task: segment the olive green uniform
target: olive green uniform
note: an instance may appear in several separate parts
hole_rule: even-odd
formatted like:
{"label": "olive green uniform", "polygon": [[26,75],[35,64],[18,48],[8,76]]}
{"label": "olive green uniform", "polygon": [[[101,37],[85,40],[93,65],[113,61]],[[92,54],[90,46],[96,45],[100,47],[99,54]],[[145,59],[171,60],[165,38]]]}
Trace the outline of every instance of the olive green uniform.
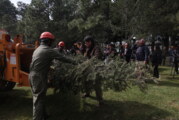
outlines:
{"label": "olive green uniform", "polygon": [[71,60],[64,57],[55,50],[51,48],[48,46],[44,45],[40,45],[34,52],[32,57],[32,61],[30,66],[30,70],[29,79],[32,91],[33,97],[33,120],[45,120],[46,118],[45,101],[46,93],[47,89],[48,73],[51,63],[53,59],[57,59],[63,61],[71,63],[72,62]]}

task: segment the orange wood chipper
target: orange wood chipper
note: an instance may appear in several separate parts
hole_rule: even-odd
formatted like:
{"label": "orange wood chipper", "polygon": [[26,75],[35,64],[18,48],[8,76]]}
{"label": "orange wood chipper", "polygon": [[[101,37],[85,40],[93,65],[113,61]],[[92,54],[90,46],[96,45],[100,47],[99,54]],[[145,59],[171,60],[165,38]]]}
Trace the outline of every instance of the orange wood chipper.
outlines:
{"label": "orange wood chipper", "polygon": [[22,37],[19,35],[18,35],[12,40],[11,40],[9,35],[6,31],[0,30],[0,91],[5,91],[12,90],[16,84],[20,86],[29,86],[28,76],[29,72],[29,68],[32,57],[33,51],[35,50],[35,46],[30,44],[23,44],[22,41]]}

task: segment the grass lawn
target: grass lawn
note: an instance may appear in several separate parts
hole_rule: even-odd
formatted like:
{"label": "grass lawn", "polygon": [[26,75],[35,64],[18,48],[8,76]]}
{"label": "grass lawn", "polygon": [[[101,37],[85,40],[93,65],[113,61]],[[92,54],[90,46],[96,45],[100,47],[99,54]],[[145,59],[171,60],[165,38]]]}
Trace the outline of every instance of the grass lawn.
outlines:
{"label": "grass lawn", "polygon": [[[48,111],[51,115],[50,120],[179,120],[179,74],[173,79],[170,75],[170,67],[160,67],[160,75],[159,84],[149,84],[149,87],[146,93],[141,92],[138,88],[134,86],[126,91],[121,92],[117,92],[111,91],[104,92],[104,97],[106,105],[102,107],[97,107],[97,102],[94,97],[83,99],[78,95],[73,95],[69,93],[67,94],[58,94],[54,95],[51,88],[48,90],[47,99],[47,107]],[[0,92],[0,120],[32,120],[32,98],[30,88],[20,87],[16,87],[13,91],[7,92]]]}

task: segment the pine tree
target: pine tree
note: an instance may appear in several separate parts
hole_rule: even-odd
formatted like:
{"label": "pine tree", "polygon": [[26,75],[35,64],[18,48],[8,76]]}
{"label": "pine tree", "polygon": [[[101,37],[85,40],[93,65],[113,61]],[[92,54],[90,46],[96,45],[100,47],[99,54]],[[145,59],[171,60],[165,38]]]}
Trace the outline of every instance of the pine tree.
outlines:
{"label": "pine tree", "polygon": [[[152,75],[149,67],[143,66],[142,67],[141,71],[136,71],[135,68],[135,63],[132,63],[128,64],[124,61],[118,58],[118,57],[114,59],[109,60],[109,62],[105,64],[104,62],[93,58],[89,60],[86,60],[82,57],[75,57],[74,59],[80,63],[76,66],[69,64],[62,63],[58,61],[57,61],[52,65],[52,69],[49,75],[52,82],[55,87],[55,89],[58,89],[63,92],[67,90],[71,90],[75,92],[84,92],[85,88],[85,81],[89,81],[90,82],[92,86],[88,88],[92,90],[93,90],[96,79],[97,79],[101,78],[104,90],[108,90],[111,89],[117,91],[121,91],[125,90],[131,86],[132,85],[137,85],[143,92],[147,87],[147,82],[149,81],[153,81],[155,80],[151,77]],[[139,75],[137,74],[141,74],[141,76],[139,77],[135,77]]]}

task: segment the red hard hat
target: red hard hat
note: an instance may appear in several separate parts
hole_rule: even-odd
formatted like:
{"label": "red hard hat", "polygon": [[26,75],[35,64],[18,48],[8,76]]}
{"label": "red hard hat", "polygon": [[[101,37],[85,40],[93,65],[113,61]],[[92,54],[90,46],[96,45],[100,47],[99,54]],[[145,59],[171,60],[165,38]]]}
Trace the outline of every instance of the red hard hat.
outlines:
{"label": "red hard hat", "polygon": [[40,35],[40,39],[46,38],[53,39],[55,38],[53,34],[49,32],[44,32]]}
{"label": "red hard hat", "polygon": [[61,40],[58,44],[58,46],[63,47],[65,46],[65,43],[62,41]]}

